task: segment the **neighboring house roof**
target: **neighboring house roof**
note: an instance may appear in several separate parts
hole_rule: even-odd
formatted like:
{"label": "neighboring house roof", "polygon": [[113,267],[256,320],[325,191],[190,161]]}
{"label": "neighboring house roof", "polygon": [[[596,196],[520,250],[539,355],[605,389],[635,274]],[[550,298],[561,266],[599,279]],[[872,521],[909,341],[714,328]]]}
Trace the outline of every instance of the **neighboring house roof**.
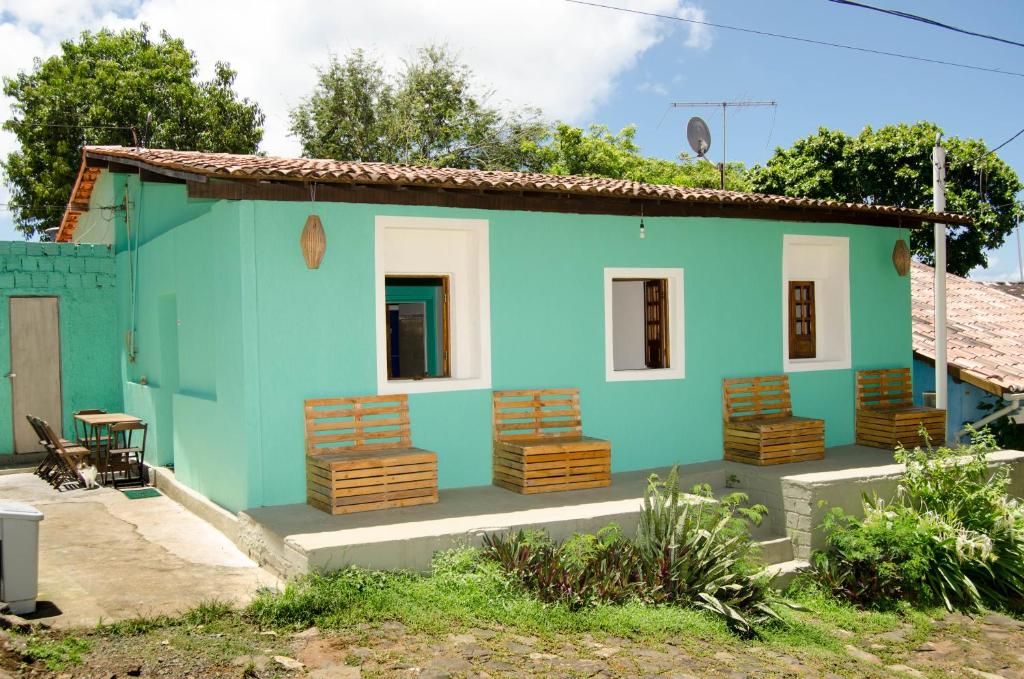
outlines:
{"label": "neighboring house roof", "polygon": [[[950,370],[954,377],[968,382],[1000,396],[1012,392],[1024,392],[1024,300],[1005,293],[997,287],[947,274],[947,351]],[[912,279],[913,349],[918,357],[934,363],[934,268],[913,261]]]}
{"label": "neighboring house roof", "polygon": [[[813,221],[847,222],[910,227],[933,221],[955,224],[969,224],[969,217],[949,213],[937,214],[915,209],[709,189],[699,189],[604,178],[533,173],[410,166],[371,162],[356,162],[104,146],[88,146],[83,149],[82,173],[109,165],[152,172],[184,182],[202,184],[211,179],[257,182],[333,184],[362,187],[418,188],[447,190],[450,194],[504,194],[506,209],[530,209],[522,206],[528,196],[592,199],[624,199],[658,203],[662,211],[647,214],[679,214],[679,205],[760,208],[759,212],[745,216]],[[70,241],[76,216],[89,201],[91,184],[78,180],[57,239]],[[738,216],[731,212],[692,210],[686,213],[701,216]],[[582,211],[580,201],[560,211],[603,212],[593,205]],[[664,206],[674,207],[676,212],[667,212]],[[450,195],[447,204],[455,204]]]}
{"label": "neighboring house roof", "polygon": [[1001,292],[1015,296],[1020,298],[1024,298],[1024,282],[1009,282],[1000,281],[996,282],[988,282],[985,284]]}

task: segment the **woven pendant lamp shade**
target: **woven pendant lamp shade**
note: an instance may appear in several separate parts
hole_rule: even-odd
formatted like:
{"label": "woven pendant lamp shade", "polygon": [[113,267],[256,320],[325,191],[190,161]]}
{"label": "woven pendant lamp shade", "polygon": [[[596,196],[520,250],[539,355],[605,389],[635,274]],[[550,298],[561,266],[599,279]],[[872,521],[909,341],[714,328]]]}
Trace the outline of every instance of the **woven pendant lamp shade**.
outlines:
{"label": "woven pendant lamp shade", "polygon": [[326,250],[326,237],[319,215],[312,214],[307,217],[300,239],[300,245],[303,256],[309,269],[318,269]]}
{"label": "woven pendant lamp shade", "polygon": [[905,241],[902,238],[897,240],[892,253],[892,260],[897,273],[901,276],[906,276],[910,270],[911,256],[909,249]]}

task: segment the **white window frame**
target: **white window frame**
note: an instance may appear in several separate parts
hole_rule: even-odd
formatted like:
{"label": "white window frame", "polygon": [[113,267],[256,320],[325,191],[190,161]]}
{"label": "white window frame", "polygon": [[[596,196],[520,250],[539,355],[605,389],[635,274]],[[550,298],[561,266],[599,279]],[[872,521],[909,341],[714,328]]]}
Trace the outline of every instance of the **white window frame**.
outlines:
{"label": "white window frame", "polygon": [[[605,360],[606,382],[685,379],[684,290],[684,268],[604,268],[605,343]],[[669,322],[669,356],[670,368],[652,368],[625,370],[615,370],[614,359],[613,283],[614,279],[665,279],[667,283]]]}
{"label": "white window frame", "polygon": [[[375,304],[377,385],[379,394],[411,394],[486,389],[491,389],[491,341],[489,251],[489,224],[488,220],[390,216],[378,215],[375,219]],[[449,276],[449,343],[451,376],[417,380],[388,378],[387,363],[386,277],[392,275]],[[406,266],[401,270],[389,270],[389,253],[385,251],[386,233],[390,229],[398,230],[419,229],[441,231],[468,231],[475,235],[475,281],[464,272],[453,271],[450,261],[442,254],[423,253],[414,265]],[[472,287],[476,284],[476,300],[472,301]],[[468,334],[470,327],[464,324],[476,324]],[[476,341],[466,339],[475,335]]]}
{"label": "white window frame", "polygon": [[[784,234],[782,272],[782,356],[784,373],[850,369],[852,365],[851,315],[849,253],[849,237]],[[817,346],[815,358],[791,359],[789,355],[789,281],[813,281],[815,285],[815,333]],[[828,248],[837,261],[824,271],[819,258],[802,257],[798,254],[800,246],[812,246],[816,248]],[[837,331],[827,325],[841,322],[844,326]]]}

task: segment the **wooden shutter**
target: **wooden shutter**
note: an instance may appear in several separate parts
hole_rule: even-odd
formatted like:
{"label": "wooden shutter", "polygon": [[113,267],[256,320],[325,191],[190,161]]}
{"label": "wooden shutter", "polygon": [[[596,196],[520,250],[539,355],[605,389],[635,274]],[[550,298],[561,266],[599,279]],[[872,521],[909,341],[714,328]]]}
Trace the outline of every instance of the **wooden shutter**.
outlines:
{"label": "wooden shutter", "polygon": [[811,281],[789,281],[789,359],[816,358],[816,321],[815,298],[815,284]]}
{"label": "wooden shutter", "polygon": [[645,318],[645,331],[646,335],[645,356],[645,364],[647,368],[661,369],[669,367],[668,346],[667,301],[667,281],[663,279],[644,280]]}

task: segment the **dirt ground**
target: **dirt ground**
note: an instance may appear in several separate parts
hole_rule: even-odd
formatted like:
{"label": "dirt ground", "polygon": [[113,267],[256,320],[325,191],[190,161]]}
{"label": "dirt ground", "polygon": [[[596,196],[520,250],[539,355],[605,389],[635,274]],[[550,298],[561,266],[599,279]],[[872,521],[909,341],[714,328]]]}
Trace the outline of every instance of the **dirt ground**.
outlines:
{"label": "dirt ground", "polygon": [[[691,639],[656,644],[592,635],[562,635],[546,639],[518,635],[502,629],[467,628],[441,637],[412,632],[399,623],[366,624],[344,632],[323,633],[315,628],[292,634],[259,631],[232,615],[230,623],[153,629],[115,635],[93,632],[80,635],[89,646],[80,663],[50,670],[41,659],[27,665],[22,655],[28,636],[0,632],[0,678],[17,677],[72,679],[110,679],[124,677],[271,678],[350,679],[358,677],[604,677],[662,676],[667,677],[950,677],[1024,677],[1024,622],[993,613],[977,619],[955,613],[936,621],[926,640],[915,639],[911,627],[868,636],[850,634],[839,653],[784,652],[752,641],[714,648]],[[37,632],[36,640],[59,639],[63,632]]]}

